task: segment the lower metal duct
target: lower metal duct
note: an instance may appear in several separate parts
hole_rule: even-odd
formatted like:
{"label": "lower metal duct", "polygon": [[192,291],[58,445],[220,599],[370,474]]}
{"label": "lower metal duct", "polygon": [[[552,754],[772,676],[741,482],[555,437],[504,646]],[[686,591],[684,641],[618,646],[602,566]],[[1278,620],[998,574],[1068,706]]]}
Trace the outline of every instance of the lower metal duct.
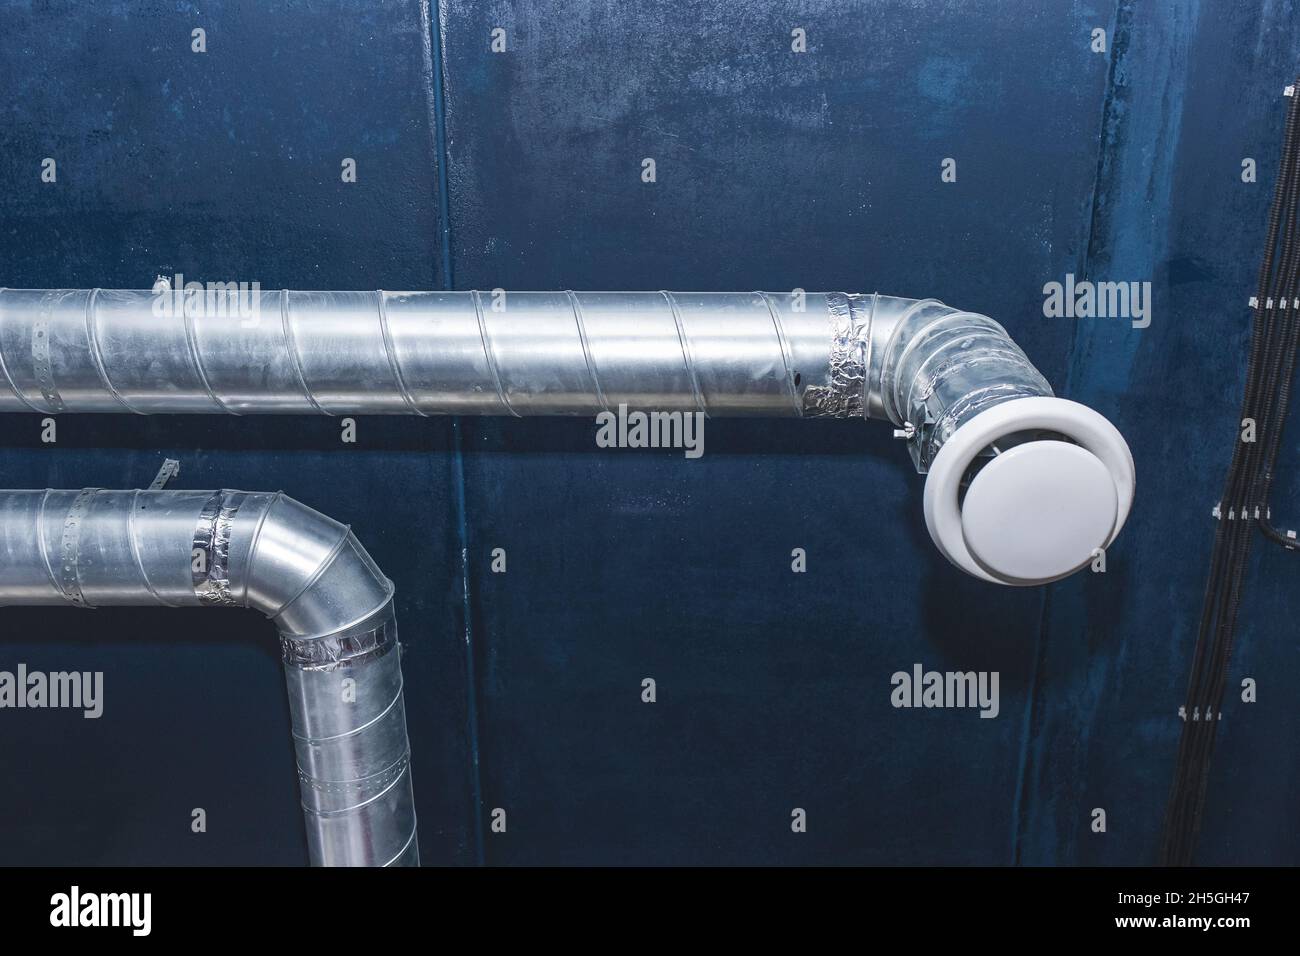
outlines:
{"label": "lower metal duct", "polygon": [[121,491],[89,490],[0,491],[0,605],[242,607],[258,609],[276,623],[280,634],[311,863],[330,866],[419,865],[398,641],[393,612],[393,587],[348,528],[280,493],[227,491]]}
{"label": "lower metal duct", "polygon": [[376,414],[590,415],[620,408],[709,416],[864,417],[891,420],[907,439],[916,468],[926,474],[925,511],[928,530],[945,557],[972,575],[1001,584],[1038,585],[1074,573],[1114,540],[1126,520],[1134,490],[1133,461],[1122,436],[1103,416],[1084,406],[1054,397],[1048,383],[997,322],[932,300],[828,293],[508,292],[267,292],[226,287],[171,290],[0,290],[0,412],[273,413]]}

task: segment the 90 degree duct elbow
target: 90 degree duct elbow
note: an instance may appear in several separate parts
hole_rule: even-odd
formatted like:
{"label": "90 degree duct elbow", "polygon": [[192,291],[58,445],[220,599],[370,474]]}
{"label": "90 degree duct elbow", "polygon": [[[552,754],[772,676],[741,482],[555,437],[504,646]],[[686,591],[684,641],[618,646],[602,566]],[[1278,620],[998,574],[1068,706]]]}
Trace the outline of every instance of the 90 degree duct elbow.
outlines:
{"label": "90 degree duct elbow", "polygon": [[43,412],[591,415],[620,407],[711,416],[864,417],[890,420],[906,435],[916,468],[926,474],[925,512],[928,529],[941,551],[960,568],[987,581],[1017,585],[1043,584],[1075,572],[1115,539],[1126,519],[1134,491],[1134,464],[1121,434],[1098,412],[1059,398],[1002,327],[991,319],[932,301],[837,293],[289,292],[219,286],[178,290],[0,290],[0,411]]}
{"label": "90 degree duct elbow", "polygon": [[275,622],[280,633],[302,801],[312,864],[357,866],[418,865],[418,850],[392,586],[347,527],[280,493],[225,491],[123,491],[89,490],[0,491],[0,605],[70,605],[90,607],[125,605],[254,607]]}
{"label": "90 degree duct elbow", "polygon": [[928,529],[939,550],[958,567],[983,580],[1010,585],[1039,585],[1073,574],[1116,539],[1127,518],[1135,490],[1135,467],[1125,439],[1106,418],[1086,406],[1053,396],[1050,386],[1001,326],[986,316],[957,310],[935,300],[907,300],[873,295],[865,306],[868,316],[863,342],[866,414],[900,424],[918,471],[927,474],[923,505]]}

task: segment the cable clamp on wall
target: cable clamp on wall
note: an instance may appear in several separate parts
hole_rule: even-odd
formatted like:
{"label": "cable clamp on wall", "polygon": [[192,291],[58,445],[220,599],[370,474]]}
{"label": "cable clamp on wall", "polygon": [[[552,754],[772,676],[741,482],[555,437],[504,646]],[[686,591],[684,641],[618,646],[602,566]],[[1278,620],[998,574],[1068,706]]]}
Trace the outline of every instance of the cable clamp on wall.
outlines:
{"label": "cable clamp on wall", "polygon": [[[1260,506],[1255,505],[1253,515],[1253,520],[1271,520],[1271,507],[1264,507],[1262,515]],[[1216,503],[1211,512],[1213,518],[1220,520],[1224,519],[1220,503]],[[1249,509],[1243,505],[1239,517],[1244,520],[1251,520],[1251,515]],[[1226,516],[1227,520],[1237,520],[1238,516],[1236,509],[1230,508]]]}

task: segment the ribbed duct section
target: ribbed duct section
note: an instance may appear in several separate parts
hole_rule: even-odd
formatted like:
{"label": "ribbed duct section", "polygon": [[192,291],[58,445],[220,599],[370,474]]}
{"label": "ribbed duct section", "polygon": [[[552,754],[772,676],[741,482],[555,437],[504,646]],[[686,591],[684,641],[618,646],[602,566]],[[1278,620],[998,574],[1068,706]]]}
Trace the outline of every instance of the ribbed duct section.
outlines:
{"label": "ribbed duct section", "polygon": [[992,376],[1019,395],[1049,395],[1051,389],[996,322],[936,302],[838,293],[416,292],[2,290],[0,298],[0,411],[275,414],[279,413],[376,414],[590,415],[620,406],[721,416],[890,416],[900,425],[913,409],[919,382],[945,379],[946,363],[923,363],[960,332],[982,336],[965,348],[983,351],[976,375]]}
{"label": "ribbed duct section", "polygon": [[985,316],[955,309],[935,300],[835,293],[506,292],[269,292],[225,288],[151,291],[77,290],[0,290],[0,411],[272,414],[277,413],[374,414],[592,415],[621,409],[712,416],[881,418],[898,425],[919,471],[927,474],[925,516],[932,536],[948,559],[975,576],[1005,584],[1039,584],[1073,573],[1113,540],[1126,519],[1134,488],[1132,459],[1121,435],[1097,412],[1053,396],[1050,386],[1000,324]]}
{"label": "ribbed duct section", "polygon": [[138,605],[247,607],[257,609],[275,622],[280,634],[311,863],[330,866],[419,865],[398,641],[393,612],[393,587],[347,527],[280,493],[221,491],[117,491],[93,489],[0,491],[0,605],[73,605],[87,607]]}

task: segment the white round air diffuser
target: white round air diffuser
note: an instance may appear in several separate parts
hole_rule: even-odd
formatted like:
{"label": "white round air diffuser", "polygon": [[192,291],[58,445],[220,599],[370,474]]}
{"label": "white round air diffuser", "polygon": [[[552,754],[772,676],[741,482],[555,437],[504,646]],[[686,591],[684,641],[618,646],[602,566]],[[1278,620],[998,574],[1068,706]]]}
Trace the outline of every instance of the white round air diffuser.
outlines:
{"label": "white round air diffuser", "polygon": [[[1037,585],[1063,578],[1088,564],[1098,548],[1108,547],[1125,523],[1134,493],[1134,466],[1124,437],[1101,415],[1085,406],[1059,398],[1035,397],[1009,401],[982,412],[961,426],[942,446],[928,473],[924,501],[927,526],[937,546],[957,567],[986,580],[1013,585]],[[961,481],[976,456],[1001,438],[1021,432],[1053,431],[1072,439],[1026,441],[1008,448],[979,470],[961,500]]]}

